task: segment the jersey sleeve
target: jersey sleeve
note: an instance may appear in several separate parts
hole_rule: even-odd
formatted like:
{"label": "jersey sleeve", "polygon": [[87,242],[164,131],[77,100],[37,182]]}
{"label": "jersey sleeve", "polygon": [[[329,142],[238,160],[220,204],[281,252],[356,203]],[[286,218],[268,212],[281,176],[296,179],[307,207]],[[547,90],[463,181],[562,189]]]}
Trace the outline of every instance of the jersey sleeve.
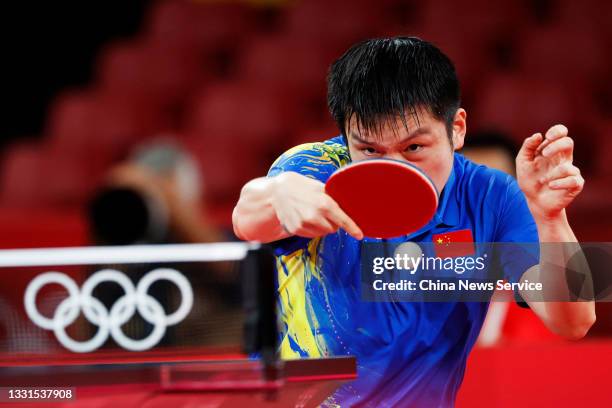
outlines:
{"label": "jersey sleeve", "polygon": [[[346,147],[342,144],[329,141],[326,142],[302,144],[291,149],[281,155],[273,164],[268,172],[267,177],[274,177],[282,173],[290,171],[306,176],[324,183],[337,169],[350,161]],[[282,255],[286,255],[302,248],[306,247],[311,239],[297,236],[293,236],[288,238],[271,243],[277,256]]]}
{"label": "jersey sleeve", "polygon": [[268,173],[268,177],[273,177],[287,171],[292,171],[325,183],[332,173],[349,161],[346,147],[338,143],[323,143],[309,143],[300,145],[293,148],[282,154],[272,165]]}

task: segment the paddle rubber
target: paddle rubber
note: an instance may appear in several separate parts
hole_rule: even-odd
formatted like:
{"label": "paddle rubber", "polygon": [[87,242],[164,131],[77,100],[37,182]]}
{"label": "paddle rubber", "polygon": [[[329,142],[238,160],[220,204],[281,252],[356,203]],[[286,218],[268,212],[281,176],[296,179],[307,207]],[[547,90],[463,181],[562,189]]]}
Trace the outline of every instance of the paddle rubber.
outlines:
{"label": "paddle rubber", "polygon": [[419,230],[431,220],[438,206],[438,193],[431,179],[417,167],[404,162],[388,159],[371,159],[353,163],[337,170],[328,180],[325,187],[326,193],[332,197],[355,223],[360,227],[365,236],[376,238],[390,238],[409,234]]}

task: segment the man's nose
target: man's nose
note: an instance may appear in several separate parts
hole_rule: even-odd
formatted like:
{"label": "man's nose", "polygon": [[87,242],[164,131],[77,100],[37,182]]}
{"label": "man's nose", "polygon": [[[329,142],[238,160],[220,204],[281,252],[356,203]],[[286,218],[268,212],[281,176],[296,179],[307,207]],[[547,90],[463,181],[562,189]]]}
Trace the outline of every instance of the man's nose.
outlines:
{"label": "man's nose", "polygon": [[411,163],[399,152],[396,152],[392,153],[388,153],[383,156],[384,158],[396,160],[408,163]]}

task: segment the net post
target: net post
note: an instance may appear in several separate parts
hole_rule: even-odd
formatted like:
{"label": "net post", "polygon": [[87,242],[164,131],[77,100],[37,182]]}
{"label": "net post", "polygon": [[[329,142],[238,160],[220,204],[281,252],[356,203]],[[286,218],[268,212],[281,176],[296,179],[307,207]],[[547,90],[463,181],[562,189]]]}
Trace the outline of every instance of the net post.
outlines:
{"label": "net post", "polygon": [[242,283],[244,306],[246,314],[244,330],[245,334],[244,351],[249,354],[260,354],[264,367],[264,375],[266,380],[275,381],[280,378],[280,366],[278,358],[278,333],[276,307],[275,265],[276,261],[272,248],[264,246],[254,249],[250,249],[243,263],[242,274]]}

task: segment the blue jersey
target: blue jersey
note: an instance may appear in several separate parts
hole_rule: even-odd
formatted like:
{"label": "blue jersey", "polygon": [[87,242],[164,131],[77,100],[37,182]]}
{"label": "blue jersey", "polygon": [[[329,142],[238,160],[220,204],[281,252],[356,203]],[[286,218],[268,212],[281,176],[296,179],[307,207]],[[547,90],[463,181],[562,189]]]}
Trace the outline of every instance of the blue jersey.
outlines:
{"label": "blue jersey", "polygon": [[[360,252],[363,244],[340,229],[337,233],[314,239],[292,237],[275,243],[278,276],[279,310],[283,325],[280,353],[283,359],[351,355],[357,356],[359,378],[344,385],[328,398],[322,406],[336,407],[363,406],[367,407],[396,406],[452,407],[464,374],[467,357],[477,338],[488,307],[487,302],[365,302],[360,296]],[[524,197],[515,180],[502,172],[475,164],[459,154],[455,154],[452,172],[441,194],[438,209],[431,222],[415,233],[394,241],[432,242],[432,235],[470,229],[475,242],[538,242],[537,229]],[[336,169],[350,162],[347,148],[340,136],[323,142],[306,144],[290,149],[275,162],[269,172],[270,177],[286,171],[292,171],[325,182]],[[538,261],[526,262],[524,258],[508,256],[500,261],[506,280],[517,282],[525,270]]]}

